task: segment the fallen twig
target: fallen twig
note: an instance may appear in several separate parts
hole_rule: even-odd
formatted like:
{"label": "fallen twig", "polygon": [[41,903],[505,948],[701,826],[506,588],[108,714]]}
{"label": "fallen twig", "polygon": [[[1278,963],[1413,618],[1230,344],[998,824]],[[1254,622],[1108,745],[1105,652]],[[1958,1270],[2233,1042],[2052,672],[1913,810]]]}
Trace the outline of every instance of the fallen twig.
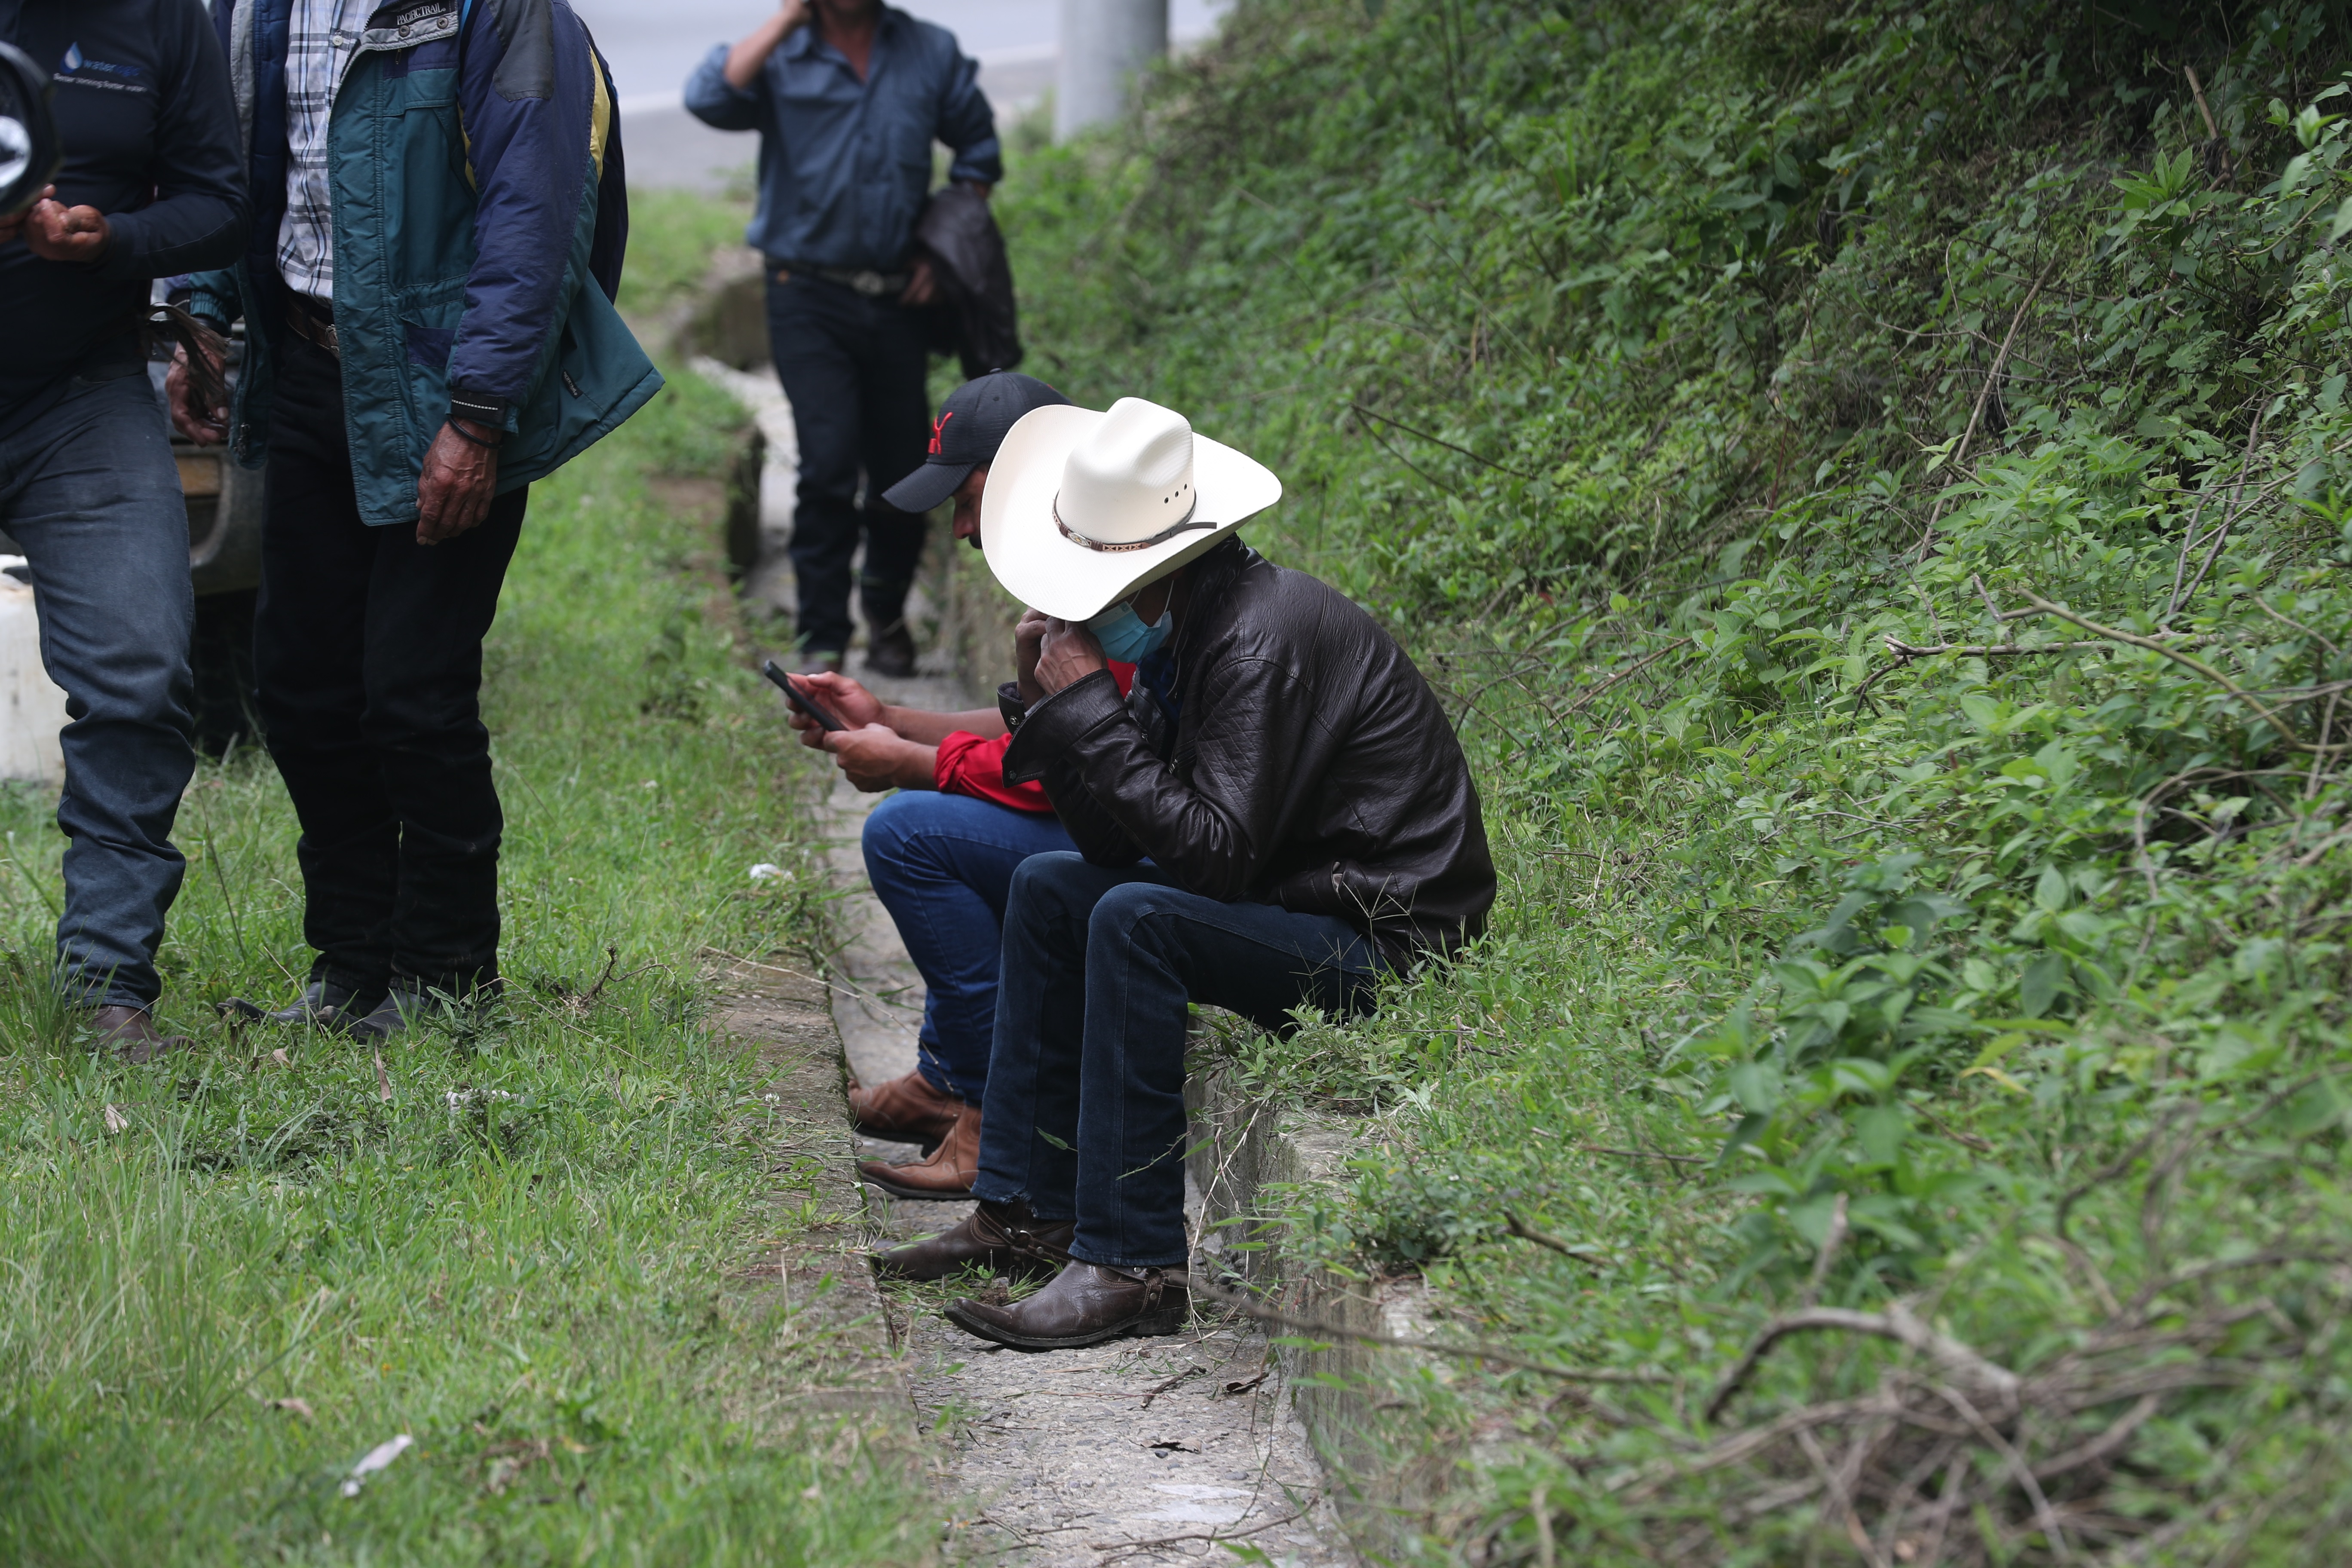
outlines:
{"label": "fallen twig", "polygon": [[1935,1391],[1961,1414],[1985,1444],[1995,1450],[2029,1499],[2038,1521],[2055,1555],[2063,1562],[2071,1560],[2073,1554],[2046,1496],[2032,1471],[2016,1449],[1959,1390],[1939,1384]]}
{"label": "fallen twig", "polygon": [[1144,1394],[1139,1409],[1148,1409],[1152,1402],[1160,1395],[1171,1391],[1184,1382],[1205,1372],[1205,1368],[1193,1365],[1156,1385]]}
{"label": "fallen twig", "polygon": [[1705,1408],[1705,1420],[1715,1423],[1774,1345],[1792,1333],[1830,1330],[1867,1334],[1894,1341],[1927,1356],[1979,1391],[1994,1394],[2004,1411],[2014,1407],[2021,1383],[2019,1376],[1918,1320],[1902,1301],[1895,1301],[1881,1314],[1842,1309],[1814,1308],[1786,1315],[1766,1325]]}
{"label": "fallen twig", "polygon": [[2046,1481],[2061,1475],[2101,1462],[2121,1451],[2132,1436],[2160,1406],[2160,1396],[2153,1392],[2143,1395],[2120,1417],[2095,1437],[2055,1458],[2033,1468],[2032,1473],[2037,1481]]}
{"label": "fallen twig", "polygon": [[1107,1563],[1147,1551],[1190,1542],[1215,1542],[1240,1539],[1296,1521],[1302,1515],[1295,1511],[1278,1519],[1242,1531],[1214,1531],[1181,1534],[1133,1542],[1095,1542],[1087,1543],[1091,1549],[1109,1552],[1101,1562]]}

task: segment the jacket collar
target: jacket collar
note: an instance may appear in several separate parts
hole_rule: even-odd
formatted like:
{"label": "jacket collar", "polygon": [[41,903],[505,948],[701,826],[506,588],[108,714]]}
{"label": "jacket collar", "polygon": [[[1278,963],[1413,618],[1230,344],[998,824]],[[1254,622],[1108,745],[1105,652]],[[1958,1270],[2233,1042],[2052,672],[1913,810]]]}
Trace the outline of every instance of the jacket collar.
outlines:
{"label": "jacket collar", "polygon": [[[814,20],[793,31],[776,52],[786,59],[795,62],[818,58],[848,68],[848,63],[839,51],[822,41]],[[866,79],[870,83],[887,47],[895,45],[909,17],[896,6],[881,5]]]}
{"label": "jacket collar", "polygon": [[1230,629],[1229,589],[1234,578],[1263,559],[1235,533],[1226,537],[1183,569],[1191,575],[1186,615],[1168,650],[1181,670],[1185,653],[1202,646],[1203,637],[1221,636]]}

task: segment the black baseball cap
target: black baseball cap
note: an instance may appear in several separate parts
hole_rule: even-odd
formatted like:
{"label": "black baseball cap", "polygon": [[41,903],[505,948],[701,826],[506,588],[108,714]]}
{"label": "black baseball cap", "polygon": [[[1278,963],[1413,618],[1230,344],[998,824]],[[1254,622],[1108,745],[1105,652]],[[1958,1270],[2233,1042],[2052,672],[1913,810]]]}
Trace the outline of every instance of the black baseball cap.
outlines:
{"label": "black baseball cap", "polygon": [[1010,429],[1024,416],[1039,407],[1067,405],[1072,401],[1044,382],[1017,373],[998,372],[966,382],[948,395],[934,424],[925,462],[885,492],[882,499],[894,509],[911,513],[925,513],[950,497],[974,468],[991,463]]}

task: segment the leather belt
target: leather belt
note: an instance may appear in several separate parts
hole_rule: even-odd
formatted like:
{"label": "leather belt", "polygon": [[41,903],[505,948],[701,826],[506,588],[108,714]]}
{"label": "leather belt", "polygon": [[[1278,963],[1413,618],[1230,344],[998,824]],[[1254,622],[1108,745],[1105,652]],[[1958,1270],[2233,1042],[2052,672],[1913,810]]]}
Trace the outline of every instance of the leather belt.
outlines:
{"label": "leather belt", "polygon": [[320,348],[330,355],[340,360],[340,348],[337,330],[332,321],[320,318],[297,300],[289,299],[286,315],[287,324],[294,332]]}
{"label": "leather belt", "polygon": [[788,282],[794,272],[818,278],[842,285],[869,299],[902,293],[912,279],[909,271],[885,273],[870,269],[848,269],[816,267],[787,266],[779,268],[774,276],[777,283]]}

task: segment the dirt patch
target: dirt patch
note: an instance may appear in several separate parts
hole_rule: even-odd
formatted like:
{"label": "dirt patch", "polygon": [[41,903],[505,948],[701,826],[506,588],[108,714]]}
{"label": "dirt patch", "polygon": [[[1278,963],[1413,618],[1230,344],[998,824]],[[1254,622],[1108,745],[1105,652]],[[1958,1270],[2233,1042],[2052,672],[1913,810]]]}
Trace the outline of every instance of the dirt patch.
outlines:
{"label": "dirt patch", "polygon": [[648,496],[681,520],[713,527],[723,518],[728,503],[728,489],[724,479],[697,476],[674,475],[650,475],[644,480]]}

